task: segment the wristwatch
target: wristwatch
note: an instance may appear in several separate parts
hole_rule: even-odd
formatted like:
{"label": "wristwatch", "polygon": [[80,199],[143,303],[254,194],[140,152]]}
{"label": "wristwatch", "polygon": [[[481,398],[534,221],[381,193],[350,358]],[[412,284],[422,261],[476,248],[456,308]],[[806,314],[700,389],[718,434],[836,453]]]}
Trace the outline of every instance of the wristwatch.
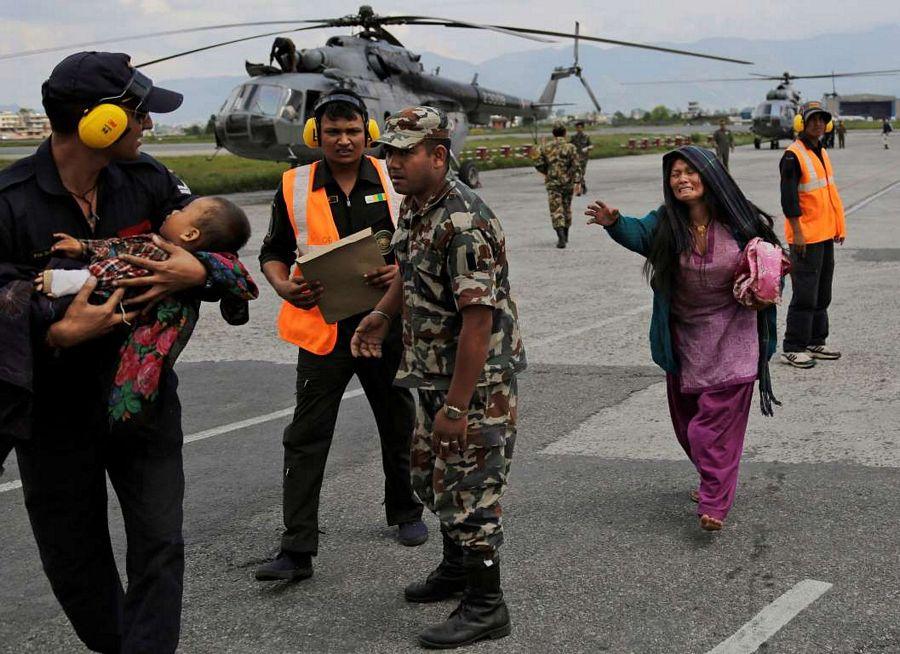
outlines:
{"label": "wristwatch", "polygon": [[453,420],[457,420],[461,419],[466,416],[467,411],[453,406],[448,404],[444,404],[444,412],[447,418]]}

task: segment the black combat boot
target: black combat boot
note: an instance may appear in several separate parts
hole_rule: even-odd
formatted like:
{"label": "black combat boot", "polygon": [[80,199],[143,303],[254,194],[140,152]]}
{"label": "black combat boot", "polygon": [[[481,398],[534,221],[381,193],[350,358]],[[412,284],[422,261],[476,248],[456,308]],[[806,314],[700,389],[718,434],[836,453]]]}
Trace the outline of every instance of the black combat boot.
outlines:
{"label": "black combat boot", "polygon": [[484,639],[498,639],[510,635],[510,618],[500,585],[499,559],[485,561],[479,560],[476,565],[466,565],[467,585],[462,601],[445,622],[428,628],[419,637],[419,642],[424,648],[439,649],[451,649],[471,644]]}
{"label": "black combat boot", "polygon": [[569,239],[569,231],[570,227],[568,226],[564,228],[564,235],[566,243],[568,243]]}
{"label": "black combat boot", "polygon": [[430,603],[444,600],[464,591],[466,587],[466,574],[463,562],[463,549],[449,537],[442,527],[443,551],[443,558],[440,564],[428,576],[424,582],[415,582],[408,585],[404,592],[406,601],[417,603]]}
{"label": "black combat boot", "polygon": [[556,228],[555,230],[558,237],[558,241],[555,247],[562,249],[566,247],[566,243],[565,228]]}

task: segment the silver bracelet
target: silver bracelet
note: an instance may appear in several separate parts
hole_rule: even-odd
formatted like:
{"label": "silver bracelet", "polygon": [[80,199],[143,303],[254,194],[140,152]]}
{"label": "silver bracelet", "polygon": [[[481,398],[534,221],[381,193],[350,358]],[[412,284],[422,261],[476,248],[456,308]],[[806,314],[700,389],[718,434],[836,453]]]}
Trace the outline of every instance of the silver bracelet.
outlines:
{"label": "silver bracelet", "polygon": [[378,315],[382,317],[389,323],[392,321],[392,318],[385,312],[378,309],[374,309],[369,313],[372,314]]}

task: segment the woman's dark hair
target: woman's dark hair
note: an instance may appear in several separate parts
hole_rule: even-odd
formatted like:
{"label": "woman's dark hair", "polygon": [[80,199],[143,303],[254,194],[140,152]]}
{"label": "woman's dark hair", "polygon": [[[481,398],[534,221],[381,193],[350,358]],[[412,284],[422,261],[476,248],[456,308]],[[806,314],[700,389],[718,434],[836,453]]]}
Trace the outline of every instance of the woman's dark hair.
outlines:
{"label": "woman's dark hair", "polygon": [[198,218],[197,225],[201,232],[201,242],[198,247],[202,250],[212,252],[227,252],[236,254],[249,240],[251,233],[250,223],[244,211],[238,206],[226,198],[214,196],[205,198],[212,205]]}
{"label": "woman's dark hair", "polygon": [[677,161],[683,161],[699,172],[704,188],[703,200],[709,209],[709,216],[723,225],[739,240],[746,242],[757,236],[772,244],[781,245],[773,229],[773,217],[748,201],[728,173],[717,159],[706,151],[694,146],[689,146],[665,155],[663,166],[664,173],[663,180],[665,203],[658,211],[659,220],[644,267],[644,273],[653,289],[667,295],[671,295],[680,263],[681,255],[691,250],[693,243],[690,228],[689,206],[675,198],[669,182],[672,168]]}

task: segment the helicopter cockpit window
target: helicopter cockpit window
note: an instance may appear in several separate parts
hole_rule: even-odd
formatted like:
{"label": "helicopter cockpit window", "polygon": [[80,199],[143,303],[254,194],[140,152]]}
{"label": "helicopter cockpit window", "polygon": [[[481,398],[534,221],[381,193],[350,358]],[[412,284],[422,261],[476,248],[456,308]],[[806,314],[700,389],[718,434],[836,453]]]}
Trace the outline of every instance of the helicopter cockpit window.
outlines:
{"label": "helicopter cockpit window", "polygon": [[246,108],[249,112],[269,116],[277,116],[282,106],[286,95],[287,89],[278,86],[264,85],[257,85],[254,92]]}
{"label": "helicopter cockpit window", "polygon": [[287,120],[295,121],[300,119],[303,109],[303,92],[298,90],[291,90],[288,98],[280,112],[281,117]]}
{"label": "helicopter cockpit window", "polygon": [[759,105],[757,109],[757,115],[761,117],[769,117],[771,114],[772,107],[771,103],[766,102]]}

